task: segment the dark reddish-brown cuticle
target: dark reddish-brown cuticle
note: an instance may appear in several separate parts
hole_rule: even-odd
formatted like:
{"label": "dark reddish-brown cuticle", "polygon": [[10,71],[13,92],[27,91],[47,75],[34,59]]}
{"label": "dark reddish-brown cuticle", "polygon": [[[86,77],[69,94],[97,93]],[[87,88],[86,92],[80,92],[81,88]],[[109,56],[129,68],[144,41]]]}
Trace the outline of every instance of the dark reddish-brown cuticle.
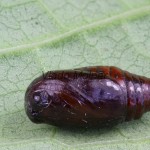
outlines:
{"label": "dark reddish-brown cuticle", "polygon": [[128,121],[140,118],[142,114],[150,110],[150,79],[148,78],[136,75],[112,66],[96,66],[92,67],[86,67],[69,70],[65,70],[51,71],[44,74],[34,80],[29,86],[26,92],[25,97],[25,108],[27,115],[30,119],[32,121],[36,123],[45,123],[58,126],[71,127],[96,127],[109,126],[117,124],[121,122]]}

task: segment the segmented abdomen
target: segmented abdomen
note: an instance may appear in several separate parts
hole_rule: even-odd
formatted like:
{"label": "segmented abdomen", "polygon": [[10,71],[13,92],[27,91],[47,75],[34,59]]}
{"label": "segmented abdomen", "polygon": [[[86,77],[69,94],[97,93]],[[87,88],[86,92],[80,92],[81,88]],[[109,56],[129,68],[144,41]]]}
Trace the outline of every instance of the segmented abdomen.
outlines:
{"label": "segmented abdomen", "polygon": [[93,72],[103,74],[109,77],[116,81],[122,88],[125,93],[126,91],[126,101],[127,105],[126,110],[127,110],[126,117],[126,121],[128,121],[134,119],[139,119],[145,111],[146,112],[150,110],[150,79],[149,79],[145,77],[136,75],[120,69],[116,67],[110,66],[97,66],[93,67],[85,67],[81,68],[81,70],[90,72],[95,73]]}
{"label": "segmented abdomen", "polygon": [[134,119],[139,119],[142,115],[144,112],[148,111],[150,103],[150,82],[148,78],[144,77],[129,73],[125,71],[126,84],[127,88],[128,99],[127,108],[127,115],[126,120],[128,121]]}

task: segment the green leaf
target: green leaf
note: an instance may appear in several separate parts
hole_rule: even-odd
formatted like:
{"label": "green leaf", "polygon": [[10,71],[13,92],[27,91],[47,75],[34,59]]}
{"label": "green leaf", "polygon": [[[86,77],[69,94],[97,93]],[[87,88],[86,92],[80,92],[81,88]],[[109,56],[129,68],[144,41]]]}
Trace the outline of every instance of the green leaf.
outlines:
{"label": "green leaf", "polygon": [[42,150],[40,149],[48,150],[96,150],[101,149],[105,150],[124,149],[149,149],[150,145],[150,113],[146,113],[141,119],[134,121],[121,124],[110,130],[106,129],[90,130],[66,130],[55,127],[42,124],[38,125],[30,122],[25,113],[24,108],[24,94],[27,87],[34,78],[40,75],[43,71],[72,68],[84,66],[99,65],[113,65],[137,74],[150,77],[150,0],[136,0],[132,1],[128,0],[65,0],[1,0],[0,3],[0,88],[0,150]]}

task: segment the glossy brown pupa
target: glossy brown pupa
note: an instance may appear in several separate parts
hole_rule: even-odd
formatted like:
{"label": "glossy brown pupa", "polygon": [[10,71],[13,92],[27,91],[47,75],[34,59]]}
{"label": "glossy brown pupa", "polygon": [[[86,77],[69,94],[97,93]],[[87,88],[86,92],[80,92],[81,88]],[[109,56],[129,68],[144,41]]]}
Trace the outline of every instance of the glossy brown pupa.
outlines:
{"label": "glossy brown pupa", "polygon": [[97,127],[113,125],[117,124],[124,121],[128,121],[140,118],[142,114],[150,110],[150,79],[145,77],[136,75],[112,66],[95,66],[91,67],[86,67],[69,70],[63,70],[51,71],[44,74],[44,75],[37,78],[31,83],[27,89],[25,96],[25,109],[27,114],[31,121],[38,123],[44,123],[58,126],[71,127]]}

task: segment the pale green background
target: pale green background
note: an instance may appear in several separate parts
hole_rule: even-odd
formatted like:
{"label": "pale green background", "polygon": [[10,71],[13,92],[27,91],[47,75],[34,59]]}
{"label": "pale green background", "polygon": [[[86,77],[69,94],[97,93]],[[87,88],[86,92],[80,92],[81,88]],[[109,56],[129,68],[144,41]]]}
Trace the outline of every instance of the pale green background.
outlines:
{"label": "pale green background", "polygon": [[140,120],[135,121],[118,125],[111,130],[106,129],[90,130],[65,130],[43,124],[37,125],[29,121],[24,111],[24,94],[27,87],[32,80],[44,71],[59,69],[63,69],[94,65],[112,65],[120,67],[134,73],[150,77],[150,0],[61,0],[1,0],[0,3],[0,150],[84,150],[82,149],[91,150],[118,150],[125,149],[146,150],[150,149],[150,113],[145,114]]}

